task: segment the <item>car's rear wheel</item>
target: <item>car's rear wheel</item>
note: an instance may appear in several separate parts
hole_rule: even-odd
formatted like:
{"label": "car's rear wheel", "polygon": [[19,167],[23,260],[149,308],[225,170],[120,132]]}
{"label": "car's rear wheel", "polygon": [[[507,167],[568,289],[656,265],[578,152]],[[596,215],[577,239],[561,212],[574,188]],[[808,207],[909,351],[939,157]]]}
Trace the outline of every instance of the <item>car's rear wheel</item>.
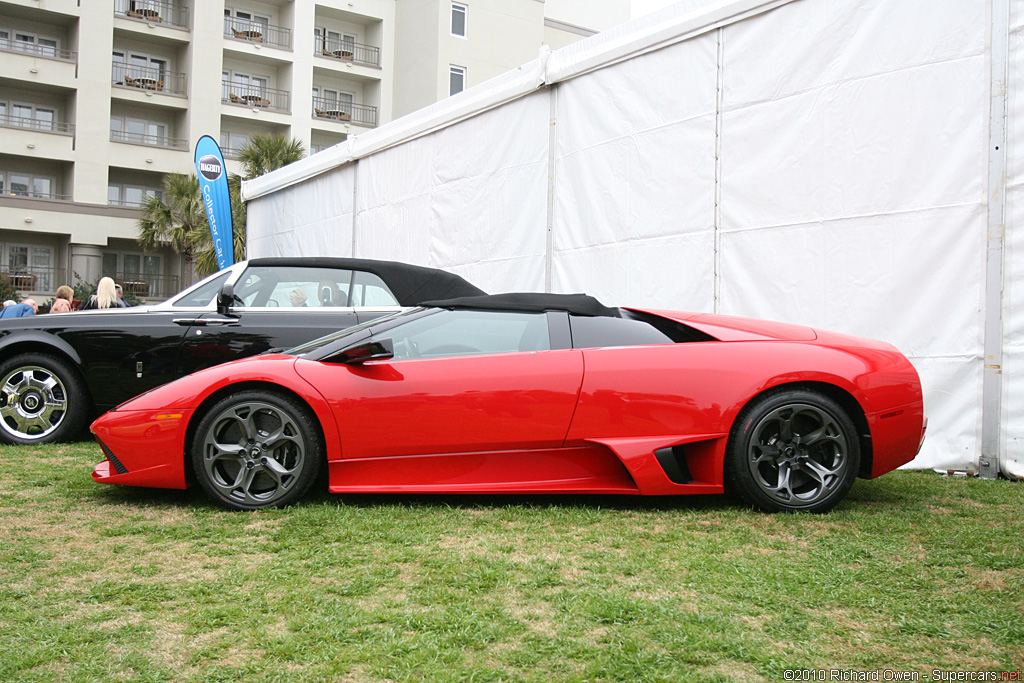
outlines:
{"label": "car's rear wheel", "polygon": [[66,360],[46,354],[24,353],[10,358],[0,364],[0,440],[6,443],[25,444],[49,443],[74,438],[83,429],[89,410],[89,402],[84,384],[77,372]]}
{"label": "car's rear wheel", "polygon": [[289,505],[306,492],[315,479],[323,459],[323,448],[314,416],[308,407],[293,398],[269,391],[251,390],[233,394],[217,402],[200,422],[193,441],[192,458],[197,479],[207,494],[218,503],[234,509],[248,510]]}
{"label": "car's rear wheel", "polygon": [[859,468],[860,448],[855,426],[847,413],[836,401],[819,392],[802,389],[784,389],[761,396],[742,411],[731,432],[725,461],[725,481],[727,489],[748,503],[765,511],[793,511],[825,512],[835,507],[851,488]]}

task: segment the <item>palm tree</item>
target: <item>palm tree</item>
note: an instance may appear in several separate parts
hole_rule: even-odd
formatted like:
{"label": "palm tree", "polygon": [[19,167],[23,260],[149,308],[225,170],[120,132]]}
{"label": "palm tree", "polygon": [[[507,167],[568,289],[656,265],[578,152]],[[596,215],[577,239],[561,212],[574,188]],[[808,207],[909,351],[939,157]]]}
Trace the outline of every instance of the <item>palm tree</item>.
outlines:
{"label": "palm tree", "polygon": [[[203,235],[209,241],[209,231],[205,210],[201,198],[198,180],[195,174],[187,175],[172,173],[163,177],[163,199],[153,196],[148,197],[143,206],[143,216],[138,220],[139,242],[145,251],[156,250],[160,245],[168,244],[176,251],[182,253],[185,259],[185,279],[190,280],[195,255],[202,246]],[[185,281],[185,286],[192,283]]]}
{"label": "palm tree", "polygon": [[[140,243],[144,250],[153,250],[162,244],[169,244],[185,256],[188,279],[193,269],[200,277],[215,272],[218,266],[196,175],[170,174],[164,178],[164,201],[151,197],[143,207],[143,217],[138,223]],[[289,140],[282,136],[270,134],[256,134],[239,151],[239,160],[242,165],[242,175],[234,174],[229,175],[229,191],[231,199],[234,255],[236,261],[245,259],[246,212],[245,205],[240,196],[241,181],[254,178],[303,158],[306,151],[301,140]]]}
{"label": "palm tree", "polygon": [[243,169],[242,178],[248,180],[265,174],[301,159],[305,156],[306,151],[301,140],[290,140],[281,135],[269,134],[257,134],[250,137],[246,143],[239,151],[238,159],[242,164]]}

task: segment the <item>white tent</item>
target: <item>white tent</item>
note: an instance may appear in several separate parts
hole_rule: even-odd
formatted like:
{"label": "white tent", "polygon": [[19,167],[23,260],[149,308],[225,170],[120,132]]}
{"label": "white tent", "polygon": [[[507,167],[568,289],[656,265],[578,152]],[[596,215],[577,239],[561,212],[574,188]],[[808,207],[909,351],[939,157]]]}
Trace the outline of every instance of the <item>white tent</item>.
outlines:
{"label": "white tent", "polygon": [[609,303],[729,313],[801,323],[891,341],[911,357],[924,382],[930,435],[914,466],[1024,477],[1024,156],[1016,142],[1024,132],[1022,2],[936,2],[929,0],[719,0],[686,2],[554,52],[470,90],[244,185],[249,205],[249,256],[333,254],[402,260],[456,271],[487,290],[586,291]]}

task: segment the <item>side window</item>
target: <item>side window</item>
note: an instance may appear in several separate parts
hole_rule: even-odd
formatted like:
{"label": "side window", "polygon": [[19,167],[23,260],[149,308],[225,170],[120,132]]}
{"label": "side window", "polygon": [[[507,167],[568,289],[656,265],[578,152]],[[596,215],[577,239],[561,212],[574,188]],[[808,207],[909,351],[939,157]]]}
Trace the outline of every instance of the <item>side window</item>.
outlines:
{"label": "side window", "polygon": [[573,348],[591,348],[680,343],[684,342],[715,341],[714,337],[674,321],[650,314],[636,311],[622,310],[622,318],[606,317],[570,316],[570,324]]}
{"label": "side window", "polygon": [[371,273],[337,268],[272,266],[248,267],[235,286],[235,294],[243,306],[249,308],[313,308],[362,306],[395,306],[399,303],[382,279]]}
{"label": "side window", "polygon": [[623,318],[576,316],[570,316],[570,324],[574,348],[588,348],[659,344],[670,344],[674,341],[665,334],[646,322]]}
{"label": "side window", "polygon": [[388,330],[380,334],[391,338],[394,344],[396,359],[431,358],[546,350],[550,348],[547,314],[542,313],[454,310],[442,310]]}
{"label": "side window", "polygon": [[399,306],[398,302],[387,286],[380,277],[372,273],[361,271],[355,271],[352,288],[350,305],[367,307],[390,306]]}
{"label": "side window", "polygon": [[[173,305],[177,307],[204,307],[210,304],[214,299],[223,284],[231,273],[223,273],[222,275],[211,280],[187,295],[175,301]],[[113,254],[115,263],[117,254]],[[103,272],[107,272],[106,265]],[[108,254],[104,254],[105,260]]]}

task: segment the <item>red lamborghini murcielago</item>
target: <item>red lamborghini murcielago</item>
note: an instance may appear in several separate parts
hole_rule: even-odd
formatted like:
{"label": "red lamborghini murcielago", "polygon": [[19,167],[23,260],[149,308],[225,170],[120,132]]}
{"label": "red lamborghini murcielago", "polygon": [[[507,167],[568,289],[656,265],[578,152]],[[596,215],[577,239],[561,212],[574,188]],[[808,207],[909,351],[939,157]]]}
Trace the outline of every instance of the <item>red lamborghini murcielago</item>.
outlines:
{"label": "red lamborghini murcielago", "polygon": [[196,481],[217,503],[243,510],[290,504],[312,487],[325,462],[331,492],[430,493],[581,493],[663,495],[729,492],[766,511],[829,511],[844,497],[856,477],[875,478],[911,460],[921,447],[926,423],[918,374],[905,357],[890,344],[797,326],[716,315],[606,307],[586,295],[506,294],[437,301],[345,329],[282,353],[252,357],[202,370],[134,398],[97,419],[91,427],[106,456],[92,474],[97,482],[181,489]]}

